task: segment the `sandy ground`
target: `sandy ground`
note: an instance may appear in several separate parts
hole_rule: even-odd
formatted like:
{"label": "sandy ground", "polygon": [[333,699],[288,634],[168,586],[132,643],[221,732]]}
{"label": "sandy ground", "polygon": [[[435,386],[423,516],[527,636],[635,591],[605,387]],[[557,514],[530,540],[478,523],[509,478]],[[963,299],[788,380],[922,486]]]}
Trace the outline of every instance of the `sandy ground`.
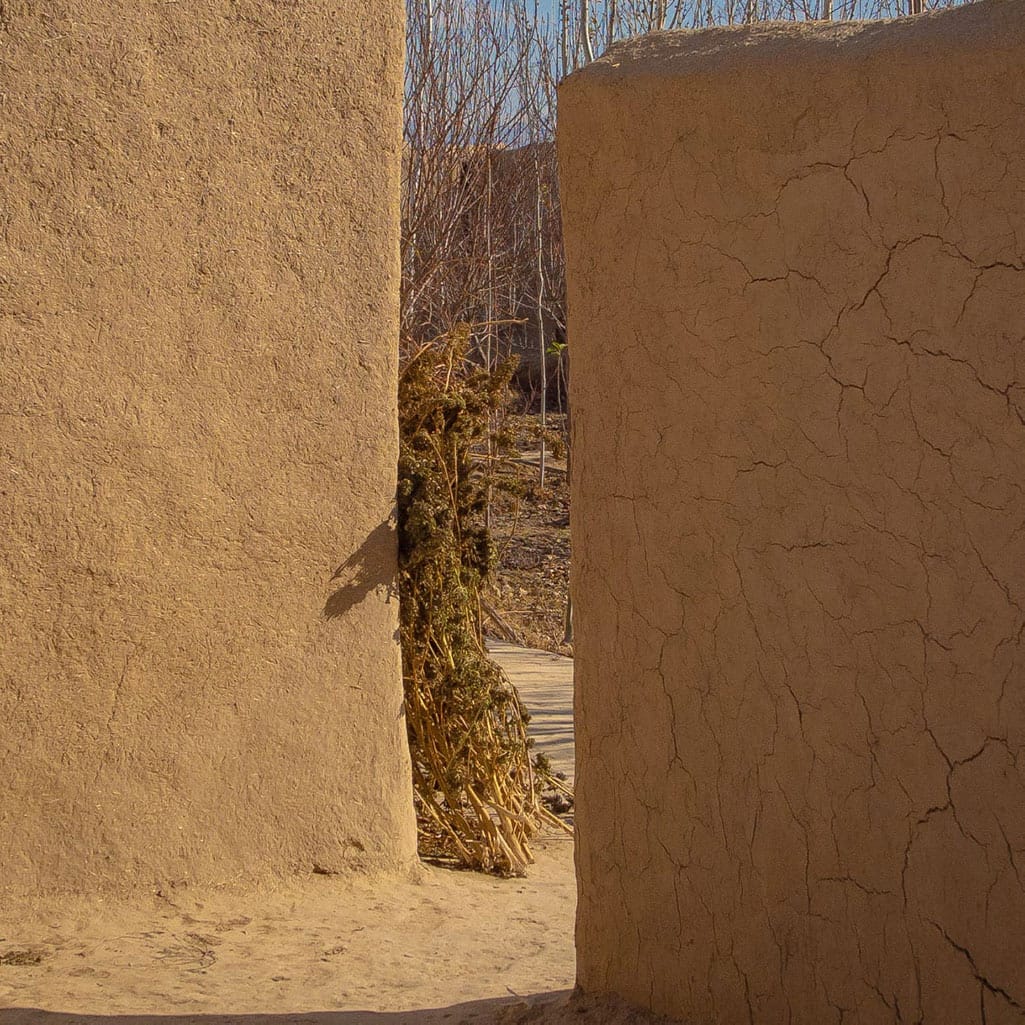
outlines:
{"label": "sandy ground", "polygon": [[497,640],[488,640],[488,649],[493,659],[504,668],[531,714],[529,733],[536,741],[536,749],[547,755],[554,769],[564,773],[571,781],[574,776],[573,688],[573,660],[553,653],[520,647]]}
{"label": "sandy ground", "polygon": [[159,1015],[167,1025],[281,1022],[334,1025],[491,1021],[500,1005],[567,990],[574,982],[573,921],[575,898],[571,839],[553,837],[538,847],[536,864],[526,879],[503,880],[472,873],[425,868],[422,880],[355,880],[317,875],[261,892],[196,892],[180,890],[127,903],[77,902],[0,909],[0,1025],[125,1025]]}

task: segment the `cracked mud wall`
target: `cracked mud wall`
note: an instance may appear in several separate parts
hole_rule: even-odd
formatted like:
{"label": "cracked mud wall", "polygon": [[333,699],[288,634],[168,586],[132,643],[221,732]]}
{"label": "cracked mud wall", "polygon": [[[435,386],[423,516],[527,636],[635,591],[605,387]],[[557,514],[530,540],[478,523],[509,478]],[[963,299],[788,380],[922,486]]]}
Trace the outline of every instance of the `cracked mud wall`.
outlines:
{"label": "cracked mud wall", "polygon": [[0,884],[0,892],[96,891],[181,882],[226,882],[294,872],[402,869],[416,857],[400,676],[391,514],[396,474],[397,242],[403,11],[399,1],[204,0],[195,4],[0,0]]}
{"label": "cracked mud wall", "polygon": [[582,985],[697,1023],[1007,1023],[1025,1021],[1025,127],[1025,3],[1005,0],[889,24],[751,27],[654,36],[623,44],[561,87],[560,146],[573,359],[579,975]]}

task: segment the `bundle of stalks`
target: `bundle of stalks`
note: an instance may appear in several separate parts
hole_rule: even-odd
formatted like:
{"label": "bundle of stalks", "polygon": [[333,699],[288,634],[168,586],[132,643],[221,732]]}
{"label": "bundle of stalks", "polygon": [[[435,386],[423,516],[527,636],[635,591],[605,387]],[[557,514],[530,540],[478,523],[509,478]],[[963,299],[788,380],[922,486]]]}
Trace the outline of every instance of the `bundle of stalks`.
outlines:
{"label": "bundle of stalks", "polygon": [[461,328],[415,350],[404,361],[399,384],[400,448],[398,517],[402,647],[406,710],[422,853],[472,868],[506,874],[521,874],[532,860],[530,841],[545,820],[559,823],[540,803],[540,783],[532,769],[526,727],[528,717],[516,692],[499,667],[489,659],[483,642],[481,591],[496,559],[483,516],[490,488],[509,486],[496,476],[497,464],[508,455],[511,439],[498,430],[514,365],[508,362],[491,371],[466,361],[469,328]]}

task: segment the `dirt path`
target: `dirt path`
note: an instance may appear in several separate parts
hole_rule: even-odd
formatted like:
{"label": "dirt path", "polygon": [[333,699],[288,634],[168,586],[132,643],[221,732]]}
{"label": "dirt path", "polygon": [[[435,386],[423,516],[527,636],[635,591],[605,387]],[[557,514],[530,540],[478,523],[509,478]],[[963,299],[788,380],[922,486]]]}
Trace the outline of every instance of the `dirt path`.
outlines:
{"label": "dirt path", "polygon": [[566,774],[571,782],[574,776],[573,679],[573,660],[550,652],[521,647],[496,640],[489,640],[488,649],[491,656],[505,670],[532,716],[528,731],[535,740],[537,750],[546,754],[555,770]]}

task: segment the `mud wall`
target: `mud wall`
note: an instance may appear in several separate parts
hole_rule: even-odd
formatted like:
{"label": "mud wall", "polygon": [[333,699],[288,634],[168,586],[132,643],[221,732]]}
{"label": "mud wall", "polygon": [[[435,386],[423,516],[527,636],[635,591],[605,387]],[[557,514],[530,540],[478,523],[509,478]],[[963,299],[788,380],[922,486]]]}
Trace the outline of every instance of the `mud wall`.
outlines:
{"label": "mud wall", "polygon": [[573,388],[579,872],[578,950],[580,983],[696,1023],[1020,1023],[1025,1013],[1025,295],[1025,6],[1006,0],[890,24],[741,28],[656,36],[622,45],[561,87],[560,154],[568,259]]}
{"label": "mud wall", "polygon": [[252,0],[203,0],[197,3],[0,0],[0,835],[0,891],[86,891],[179,882],[223,882],[298,871],[401,868],[414,859],[415,839],[401,700],[391,514],[396,463],[397,226],[402,56],[402,3]]}

